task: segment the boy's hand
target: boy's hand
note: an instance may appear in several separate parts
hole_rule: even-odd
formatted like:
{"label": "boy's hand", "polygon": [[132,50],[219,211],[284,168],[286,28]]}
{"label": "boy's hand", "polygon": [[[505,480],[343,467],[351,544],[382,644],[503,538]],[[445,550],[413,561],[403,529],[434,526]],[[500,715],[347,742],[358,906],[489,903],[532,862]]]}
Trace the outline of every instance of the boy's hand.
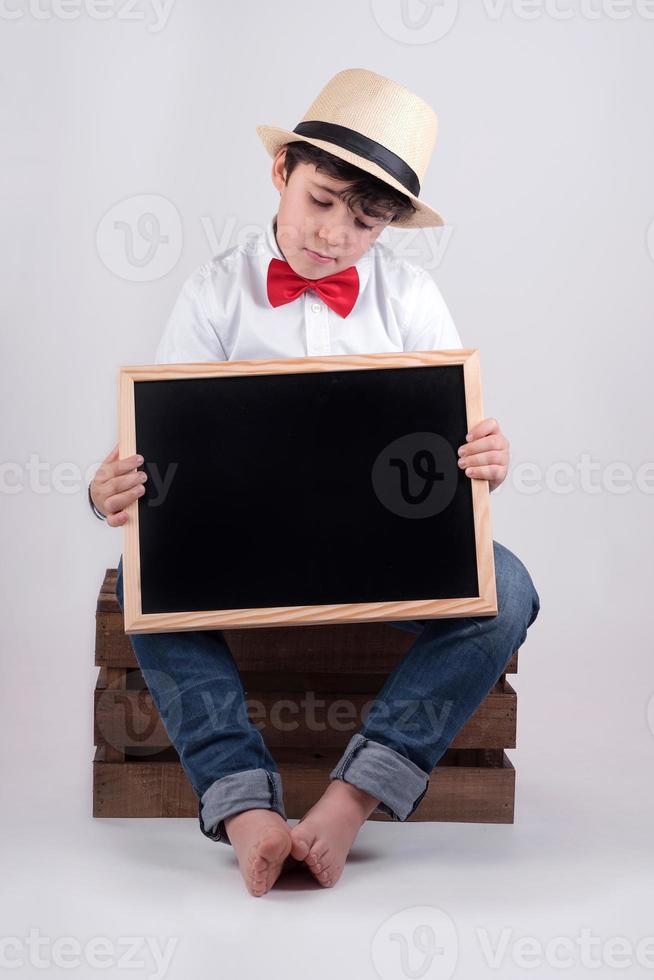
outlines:
{"label": "boy's hand", "polygon": [[509,442],[501,431],[497,419],[489,418],[481,421],[471,429],[467,436],[467,443],[458,448],[459,466],[472,478],[489,480],[489,490],[493,492],[504,480],[508,471],[509,459]]}
{"label": "boy's hand", "polygon": [[128,519],[125,508],[146,491],[142,484],[147,480],[147,474],[135,468],[143,463],[143,457],[138,454],[118,460],[118,445],[116,445],[99,467],[90,485],[91,496],[95,505],[101,513],[106,514],[107,524],[113,527],[124,525]]}

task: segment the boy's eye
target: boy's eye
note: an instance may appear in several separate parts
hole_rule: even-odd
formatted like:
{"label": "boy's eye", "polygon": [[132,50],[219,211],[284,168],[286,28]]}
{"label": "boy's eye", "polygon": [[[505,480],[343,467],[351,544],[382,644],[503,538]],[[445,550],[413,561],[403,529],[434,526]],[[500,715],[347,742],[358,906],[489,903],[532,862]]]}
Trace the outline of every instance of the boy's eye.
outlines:
{"label": "boy's eye", "polygon": [[[320,207],[328,207],[331,205],[331,201],[323,202],[310,195],[311,201]],[[373,230],[373,226],[370,226],[361,221],[359,218],[354,219],[360,228],[370,231]]]}

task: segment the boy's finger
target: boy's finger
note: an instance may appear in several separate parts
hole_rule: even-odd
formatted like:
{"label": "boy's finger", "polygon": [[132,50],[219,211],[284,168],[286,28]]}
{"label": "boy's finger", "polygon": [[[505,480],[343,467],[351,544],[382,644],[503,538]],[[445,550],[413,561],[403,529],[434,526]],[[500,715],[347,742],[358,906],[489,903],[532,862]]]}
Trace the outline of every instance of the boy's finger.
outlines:
{"label": "boy's finger", "polygon": [[496,418],[490,418],[482,420],[473,427],[466,436],[466,442],[469,443],[474,440],[493,433],[498,430],[498,424]]}
{"label": "boy's finger", "polygon": [[501,472],[502,466],[488,465],[486,466],[469,467],[465,471],[466,475],[474,479],[479,479],[492,480],[498,478]]}
{"label": "boy's finger", "polygon": [[108,484],[112,479],[135,470],[143,461],[143,457],[137,454],[120,460],[105,460],[97,472],[95,479],[97,484]]}
{"label": "boy's finger", "polygon": [[134,454],[134,455],[120,459],[117,464],[116,471],[117,474],[124,474],[135,468],[143,463],[143,457],[139,454]]}
{"label": "boy's finger", "polygon": [[468,457],[475,453],[494,450],[498,451],[502,451],[500,447],[496,445],[497,435],[493,434],[494,435],[479,438],[460,447],[457,454],[461,457]]}
{"label": "boy's finger", "polygon": [[106,481],[103,488],[109,502],[113,496],[136,487],[143,485],[147,482],[147,474],[143,471],[130,470],[129,473],[113,477]]}
{"label": "boy's finger", "polygon": [[107,461],[112,461],[117,459],[118,457],[118,451],[119,447],[117,443],[115,446],[107,457]]}
{"label": "boy's finger", "polygon": [[134,501],[140,498],[145,492],[145,488],[141,482],[122,492],[115,493],[107,497],[106,504],[107,511],[115,515],[121,512]]}
{"label": "boy's finger", "polygon": [[113,515],[109,515],[107,519],[107,523],[111,526],[119,526],[125,523],[127,519],[126,511],[123,510]]}
{"label": "boy's finger", "polygon": [[498,450],[489,450],[491,451],[475,453],[469,456],[465,455],[459,459],[459,464],[460,468],[475,467],[487,465],[504,465],[504,454]]}

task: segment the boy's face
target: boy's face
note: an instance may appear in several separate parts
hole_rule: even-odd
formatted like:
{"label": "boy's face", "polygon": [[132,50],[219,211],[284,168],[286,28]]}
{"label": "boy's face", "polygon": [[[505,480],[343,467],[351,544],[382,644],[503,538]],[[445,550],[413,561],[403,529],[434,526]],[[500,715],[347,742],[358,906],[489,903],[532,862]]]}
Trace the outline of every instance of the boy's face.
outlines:
{"label": "boy's face", "polygon": [[[339,272],[355,264],[390,222],[390,216],[386,219],[371,218],[358,209],[354,213],[334,194],[349,186],[348,181],[336,180],[318,172],[313,164],[297,163],[286,185],[284,165],[286,150],[281,149],[273,161],[272,176],[275,187],[282,193],[277,216],[276,239],[285,259],[296,273],[308,279],[316,279]],[[320,255],[329,257],[321,260]]]}

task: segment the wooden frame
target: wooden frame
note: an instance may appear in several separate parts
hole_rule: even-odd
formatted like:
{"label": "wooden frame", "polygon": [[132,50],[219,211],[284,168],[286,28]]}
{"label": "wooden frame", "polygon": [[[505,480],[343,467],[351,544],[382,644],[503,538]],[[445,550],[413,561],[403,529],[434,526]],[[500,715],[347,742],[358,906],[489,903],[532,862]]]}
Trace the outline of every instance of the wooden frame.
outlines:
{"label": "wooden frame", "polygon": [[[471,479],[479,592],[477,597],[389,602],[349,603],[194,611],[190,612],[143,614],[141,607],[138,498],[127,507],[128,519],[123,528],[124,618],[126,633],[140,633],[233,627],[246,628],[251,627],[385,621],[497,614],[497,608],[488,480]],[[468,430],[483,418],[479,357],[478,349],[449,350],[372,354],[321,356],[279,359],[255,359],[235,361],[126,366],[118,370],[119,402],[118,406],[119,458],[136,454],[134,382],[165,380],[226,376],[390,368],[407,368],[440,365],[463,365]]]}

